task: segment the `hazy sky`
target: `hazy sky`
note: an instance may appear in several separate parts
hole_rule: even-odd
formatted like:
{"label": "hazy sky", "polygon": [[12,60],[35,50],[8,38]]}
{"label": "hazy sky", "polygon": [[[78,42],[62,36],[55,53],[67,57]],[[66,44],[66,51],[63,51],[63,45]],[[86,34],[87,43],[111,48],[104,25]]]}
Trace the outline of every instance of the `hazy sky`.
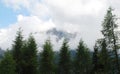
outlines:
{"label": "hazy sky", "polygon": [[[91,50],[93,46],[95,41],[95,40],[102,37],[101,32],[100,34],[101,26],[102,22],[106,13],[106,11],[109,7],[110,6],[114,8],[115,9],[113,13],[117,15],[117,17],[120,17],[120,1],[118,0],[0,0],[0,48],[1,46],[4,50],[5,49],[12,46],[11,45],[15,37],[16,33],[16,32],[20,26],[23,30],[23,34],[25,37],[26,38],[29,34],[31,32],[43,32],[48,30],[52,28],[56,28],[62,30],[64,30],[70,33],[75,33],[76,31],[79,35],[74,39],[69,42],[71,48],[76,48],[77,45],[81,37],[82,38]],[[46,34],[42,33],[38,35],[34,35],[36,40],[38,44],[39,45],[43,44],[45,39],[49,37]],[[56,51],[60,47],[62,40],[58,41],[60,42],[55,42],[54,40],[54,36],[51,38]]]}

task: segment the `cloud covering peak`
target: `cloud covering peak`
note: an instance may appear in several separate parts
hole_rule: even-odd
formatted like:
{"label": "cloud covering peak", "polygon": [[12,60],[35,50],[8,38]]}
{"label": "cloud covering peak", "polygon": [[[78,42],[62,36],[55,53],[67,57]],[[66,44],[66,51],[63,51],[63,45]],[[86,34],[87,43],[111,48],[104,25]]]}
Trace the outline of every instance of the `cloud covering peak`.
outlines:
{"label": "cloud covering peak", "polygon": [[57,43],[56,40],[56,36],[54,35],[48,35],[46,32],[51,29],[56,28],[56,29],[65,31],[65,32],[73,34],[73,33],[77,33],[77,36],[73,39],[71,39],[69,43],[71,47],[71,48],[75,48],[81,37],[85,42],[91,50],[93,46],[95,41],[95,40],[103,36],[100,34],[101,26],[102,22],[105,14],[108,7],[111,6],[116,10],[113,12],[119,16],[120,8],[119,4],[120,6],[119,0],[58,0],[60,1],[56,0],[2,0],[2,1],[8,8],[12,8],[15,13],[22,11],[23,12],[28,12],[29,14],[30,15],[19,14],[15,17],[17,17],[17,21],[14,23],[10,23],[9,26],[8,26],[4,28],[0,28],[0,47],[4,48],[5,49],[12,46],[11,45],[12,43],[15,38],[16,32],[20,26],[23,30],[23,35],[24,35],[26,39],[30,32],[34,33],[38,33],[34,35],[38,44],[38,46],[41,46],[48,37],[50,36],[54,46],[56,50],[58,50],[57,48],[59,47],[63,39],[62,37]]}

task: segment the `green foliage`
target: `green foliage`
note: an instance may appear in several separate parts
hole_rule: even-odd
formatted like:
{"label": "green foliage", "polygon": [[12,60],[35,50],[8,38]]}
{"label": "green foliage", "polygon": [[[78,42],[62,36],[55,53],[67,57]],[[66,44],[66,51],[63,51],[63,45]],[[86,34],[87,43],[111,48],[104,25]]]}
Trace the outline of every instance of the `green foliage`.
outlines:
{"label": "green foliage", "polygon": [[110,73],[111,69],[111,60],[107,47],[105,39],[103,39],[102,42],[101,46],[101,50],[99,54],[100,58],[100,64],[104,65],[103,66],[103,70],[104,74],[108,74],[109,73],[110,74],[111,72]]}
{"label": "green foliage", "polygon": [[22,74],[22,68],[21,61],[23,57],[22,56],[22,51],[21,50],[23,46],[23,38],[21,29],[19,29],[19,32],[18,30],[16,38],[12,47],[12,51],[13,59],[15,60],[16,64],[16,71],[18,74]]}
{"label": "green foliage", "polygon": [[116,34],[115,36],[115,29],[117,29],[118,25],[114,22],[116,22],[116,18],[115,15],[112,14],[112,8],[109,8],[107,11],[107,13],[103,22],[102,27],[102,31],[101,31],[103,35],[104,36],[106,41],[108,42],[106,43],[113,43],[112,39],[116,38],[115,39],[118,37],[117,36]]}
{"label": "green foliage", "polygon": [[7,51],[4,56],[2,60],[0,62],[0,74],[17,74],[15,72],[16,66],[15,62],[10,52],[8,51]]}
{"label": "green foliage", "polygon": [[40,74],[54,74],[55,73],[54,70],[54,54],[50,40],[47,40],[44,45],[43,48],[43,50],[40,55]]}
{"label": "green foliage", "polygon": [[60,50],[60,55],[59,62],[58,66],[59,64],[58,70],[59,68],[58,73],[59,74],[71,74],[72,73],[71,66],[71,59],[69,50],[69,46],[66,44],[68,43],[65,39]]}
{"label": "green foliage", "polygon": [[99,63],[98,50],[97,44],[95,44],[94,49],[92,60],[93,67],[91,71],[91,74],[98,74],[98,70],[99,68],[98,67]]}
{"label": "green foliage", "polygon": [[24,44],[22,50],[22,58],[23,56],[22,61],[22,70],[23,68],[22,73],[23,74],[37,74],[37,69],[38,65],[37,58],[37,45],[35,41],[35,40],[32,35],[30,35],[28,41],[24,42]]}
{"label": "green foliage", "polygon": [[118,73],[120,73],[119,60],[118,55],[118,51],[119,47],[118,49],[119,45],[119,41],[118,36],[119,32],[117,30],[118,25],[116,24],[116,20],[117,20],[115,16],[115,15],[112,14],[112,8],[109,8],[105,17],[104,21],[102,25],[103,29],[102,28],[102,33],[104,37],[106,42],[107,48],[113,50],[115,57],[115,65]]}
{"label": "green foliage", "polygon": [[75,74],[88,74],[90,72],[91,60],[90,54],[88,49],[82,40],[80,40],[78,47],[76,51],[75,63],[74,61],[75,65],[75,71],[74,69]]}

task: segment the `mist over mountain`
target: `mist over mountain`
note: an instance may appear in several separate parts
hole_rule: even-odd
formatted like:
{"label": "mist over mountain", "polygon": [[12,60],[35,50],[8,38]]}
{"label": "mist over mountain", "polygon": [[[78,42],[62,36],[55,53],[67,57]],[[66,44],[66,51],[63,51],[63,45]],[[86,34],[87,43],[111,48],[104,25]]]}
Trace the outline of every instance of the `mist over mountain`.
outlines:
{"label": "mist over mountain", "polygon": [[77,33],[69,33],[65,31],[61,30],[56,30],[58,29],[54,28],[49,30],[46,32],[48,35],[55,35],[57,37],[57,41],[58,41],[63,38],[65,38],[69,41],[71,39],[76,37]]}

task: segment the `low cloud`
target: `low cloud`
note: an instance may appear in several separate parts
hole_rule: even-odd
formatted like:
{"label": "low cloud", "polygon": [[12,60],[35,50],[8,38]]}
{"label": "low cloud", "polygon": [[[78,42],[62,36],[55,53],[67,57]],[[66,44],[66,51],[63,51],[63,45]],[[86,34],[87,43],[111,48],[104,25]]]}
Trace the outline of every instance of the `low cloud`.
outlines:
{"label": "low cloud", "polygon": [[22,27],[24,37],[27,38],[30,33],[43,32],[55,27],[54,22],[53,24],[52,20],[44,21],[40,20],[37,16],[28,16],[18,15],[18,21],[14,24],[12,24],[5,28],[1,29],[0,30],[0,41],[1,39],[0,43],[0,47],[2,47],[4,49],[8,48],[9,47],[10,47],[13,42],[14,38],[15,40],[16,33],[20,27],[21,29]]}
{"label": "low cloud", "polygon": [[[111,6],[116,9],[115,10],[113,13],[117,15],[119,18],[120,14],[120,6],[119,8],[120,3],[119,0],[58,0],[23,0],[25,1],[19,0],[2,0],[5,5],[11,8],[16,11],[21,11],[24,9],[31,15],[27,16],[24,16],[21,14],[17,16],[18,18],[19,19],[15,22],[17,23],[10,23],[8,27],[0,29],[0,44],[2,48],[5,48],[10,47],[11,44],[15,37],[16,33],[16,32],[20,26],[23,30],[23,33],[25,37],[26,38],[29,34],[30,33],[41,32],[43,33],[36,34],[34,35],[39,47],[41,47],[45,40],[46,39],[50,36],[48,34],[47,36],[44,32],[50,29],[55,28],[60,29],[58,30],[63,30],[69,33],[78,33],[79,35],[72,40],[71,39],[69,43],[71,47],[72,48],[76,48],[77,45],[81,37],[82,38],[91,50],[95,42],[95,40],[102,37],[101,33],[100,33],[102,21],[104,20],[104,18],[106,11],[109,6]],[[51,36],[51,40],[52,40],[56,50],[59,50],[56,48],[60,47],[61,43],[63,40],[62,38],[59,43],[55,41],[56,36]]]}

